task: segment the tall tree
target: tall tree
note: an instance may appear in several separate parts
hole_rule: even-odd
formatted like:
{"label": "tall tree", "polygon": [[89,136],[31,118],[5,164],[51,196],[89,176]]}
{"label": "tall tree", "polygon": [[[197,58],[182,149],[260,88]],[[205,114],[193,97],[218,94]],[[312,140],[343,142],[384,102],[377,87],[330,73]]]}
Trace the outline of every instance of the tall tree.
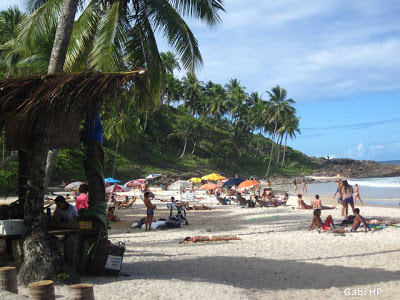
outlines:
{"label": "tall tree", "polygon": [[281,167],[282,169],[284,166],[286,152],[287,142],[287,138],[289,137],[292,139],[296,137],[296,133],[301,133],[299,128],[299,124],[300,118],[298,117],[293,116],[290,118],[286,118],[283,124],[283,126],[285,129],[285,143],[283,157]]}
{"label": "tall tree", "polygon": [[179,62],[175,54],[171,51],[166,51],[168,52],[163,52],[161,53],[161,57],[162,63],[166,72],[173,75],[174,70],[180,71],[181,70]]}
{"label": "tall tree", "polygon": [[187,73],[185,77],[184,77],[182,81],[183,89],[183,94],[185,103],[185,107],[187,107],[190,111],[193,116],[197,113],[200,113],[199,109],[201,105],[202,89],[202,82],[198,80],[195,74],[193,73]]}
{"label": "tall tree", "polygon": [[223,86],[219,84],[215,84],[211,82],[208,82],[205,89],[204,94],[208,101],[209,105],[209,112],[213,118],[213,127],[220,122],[221,118],[226,114],[227,110],[227,103],[228,99],[226,90]]}
{"label": "tall tree", "polygon": [[274,129],[272,135],[272,143],[268,167],[266,174],[266,177],[268,177],[273,155],[273,152],[275,143],[276,131],[277,133],[279,119],[286,114],[290,114],[294,115],[296,111],[292,105],[296,102],[292,99],[287,99],[287,91],[283,88],[278,85],[272,88],[271,92],[267,91],[270,97],[269,101],[272,103],[264,113],[263,117],[270,123],[274,124]]}

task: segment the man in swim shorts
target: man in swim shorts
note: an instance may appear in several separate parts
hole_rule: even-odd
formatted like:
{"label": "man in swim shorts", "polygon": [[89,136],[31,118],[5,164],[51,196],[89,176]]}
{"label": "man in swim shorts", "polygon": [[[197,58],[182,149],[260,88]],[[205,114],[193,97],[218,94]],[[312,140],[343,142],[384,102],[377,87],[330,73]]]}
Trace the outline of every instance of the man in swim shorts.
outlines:
{"label": "man in swim shorts", "polygon": [[336,228],[333,222],[332,216],[330,215],[326,218],[325,223],[322,223],[322,221],[320,217],[321,215],[321,210],[319,209],[315,209],[313,213],[314,217],[313,216],[312,222],[308,230],[310,231],[314,229],[315,227],[316,226],[321,229],[325,231],[328,231],[330,228],[330,226],[331,224],[334,230]]}
{"label": "man in swim shorts", "polygon": [[363,225],[365,230],[365,234],[370,229],[366,221],[365,220],[359,213],[360,212],[358,208],[357,208],[355,209],[354,210],[354,220],[352,225],[345,228],[342,228],[334,231],[334,233],[347,233],[354,232],[359,228],[362,223]]}
{"label": "man in swim shorts", "polygon": [[143,200],[147,209],[146,213],[147,215],[145,223],[145,230],[148,231],[146,230],[150,231],[151,230],[151,226],[154,216],[154,209],[158,208],[155,206],[157,205],[153,205],[150,200],[149,198],[150,196],[150,192],[146,191],[144,194],[144,198]]}

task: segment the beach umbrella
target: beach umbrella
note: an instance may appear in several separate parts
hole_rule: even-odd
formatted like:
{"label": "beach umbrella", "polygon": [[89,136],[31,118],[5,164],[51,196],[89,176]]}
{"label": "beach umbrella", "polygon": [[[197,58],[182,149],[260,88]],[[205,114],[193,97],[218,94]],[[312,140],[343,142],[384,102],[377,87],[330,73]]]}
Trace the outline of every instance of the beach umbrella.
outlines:
{"label": "beach umbrella", "polygon": [[205,184],[199,187],[199,190],[205,190],[218,188],[220,187],[216,184],[212,183],[208,183],[206,184]]}
{"label": "beach umbrella", "polygon": [[245,188],[251,188],[256,185],[260,184],[260,182],[255,180],[247,180],[243,181],[243,182],[239,184],[238,188],[240,189]]}
{"label": "beach umbrella", "polygon": [[170,190],[181,190],[183,188],[187,188],[191,186],[193,184],[189,182],[184,180],[179,180],[169,185],[167,189]]}
{"label": "beach umbrella", "polygon": [[112,185],[106,188],[106,193],[125,192],[129,191],[128,189],[121,186],[117,184],[114,185]]}
{"label": "beach umbrella", "polygon": [[142,182],[140,182],[137,180],[133,180],[126,182],[124,185],[124,186],[129,187],[133,187],[141,185]]}
{"label": "beach umbrella", "polygon": [[104,180],[106,184],[107,183],[120,183],[120,181],[116,179],[109,177]]}
{"label": "beach umbrella", "polygon": [[245,181],[245,179],[239,178],[232,178],[228,180],[227,180],[222,187],[226,187],[237,186],[241,183]]}
{"label": "beach umbrella", "polygon": [[79,181],[77,182],[73,182],[65,186],[65,190],[72,191],[78,191],[80,185],[84,183]]}
{"label": "beach umbrella", "polygon": [[148,180],[157,178],[161,176],[161,174],[151,174],[147,176],[146,175],[145,179]]}
{"label": "beach umbrella", "polygon": [[201,180],[217,181],[222,180],[226,180],[227,178],[220,175],[221,174],[212,173],[207,175],[206,175],[202,177],[201,176]]}
{"label": "beach umbrella", "polygon": [[194,183],[200,183],[201,182],[201,178],[194,177],[192,178],[191,178],[187,181]]}

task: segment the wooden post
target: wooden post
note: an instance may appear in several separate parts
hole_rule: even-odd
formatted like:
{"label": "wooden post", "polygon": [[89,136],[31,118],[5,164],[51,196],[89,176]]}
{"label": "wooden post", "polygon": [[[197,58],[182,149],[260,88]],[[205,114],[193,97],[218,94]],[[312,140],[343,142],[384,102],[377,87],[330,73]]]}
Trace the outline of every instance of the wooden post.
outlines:
{"label": "wooden post", "polygon": [[94,284],[89,284],[85,283],[83,284],[77,284],[69,286],[69,299],[72,300],[94,300],[93,285]]}
{"label": "wooden post", "polygon": [[29,284],[29,298],[35,300],[55,300],[55,297],[54,282],[50,280],[46,280],[44,281],[40,281]]}
{"label": "wooden post", "polygon": [[0,290],[3,290],[18,294],[17,277],[16,267],[1,267],[0,270]]}

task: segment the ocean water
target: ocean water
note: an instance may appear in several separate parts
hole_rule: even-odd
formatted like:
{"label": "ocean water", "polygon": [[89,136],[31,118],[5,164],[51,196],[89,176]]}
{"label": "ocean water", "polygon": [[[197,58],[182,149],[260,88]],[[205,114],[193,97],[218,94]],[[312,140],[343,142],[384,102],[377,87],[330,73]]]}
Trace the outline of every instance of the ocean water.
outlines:
{"label": "ocean water", "polygon": [[[349,184],[351,184],[354,189],[354,184],[358,184],[360,193],[360,196],[364,203],[368,204],[390,206],[395,206],[399,207],[400,203],[400,177],[388,177],[386,178],[366,178],[358,179],[356,178],[348,179]],[[317,194],[334,197],[333,196],[336,190],[337,186],[336,182],[327,182],[325,183],[313,183],[308,185],[309,194]]]}

